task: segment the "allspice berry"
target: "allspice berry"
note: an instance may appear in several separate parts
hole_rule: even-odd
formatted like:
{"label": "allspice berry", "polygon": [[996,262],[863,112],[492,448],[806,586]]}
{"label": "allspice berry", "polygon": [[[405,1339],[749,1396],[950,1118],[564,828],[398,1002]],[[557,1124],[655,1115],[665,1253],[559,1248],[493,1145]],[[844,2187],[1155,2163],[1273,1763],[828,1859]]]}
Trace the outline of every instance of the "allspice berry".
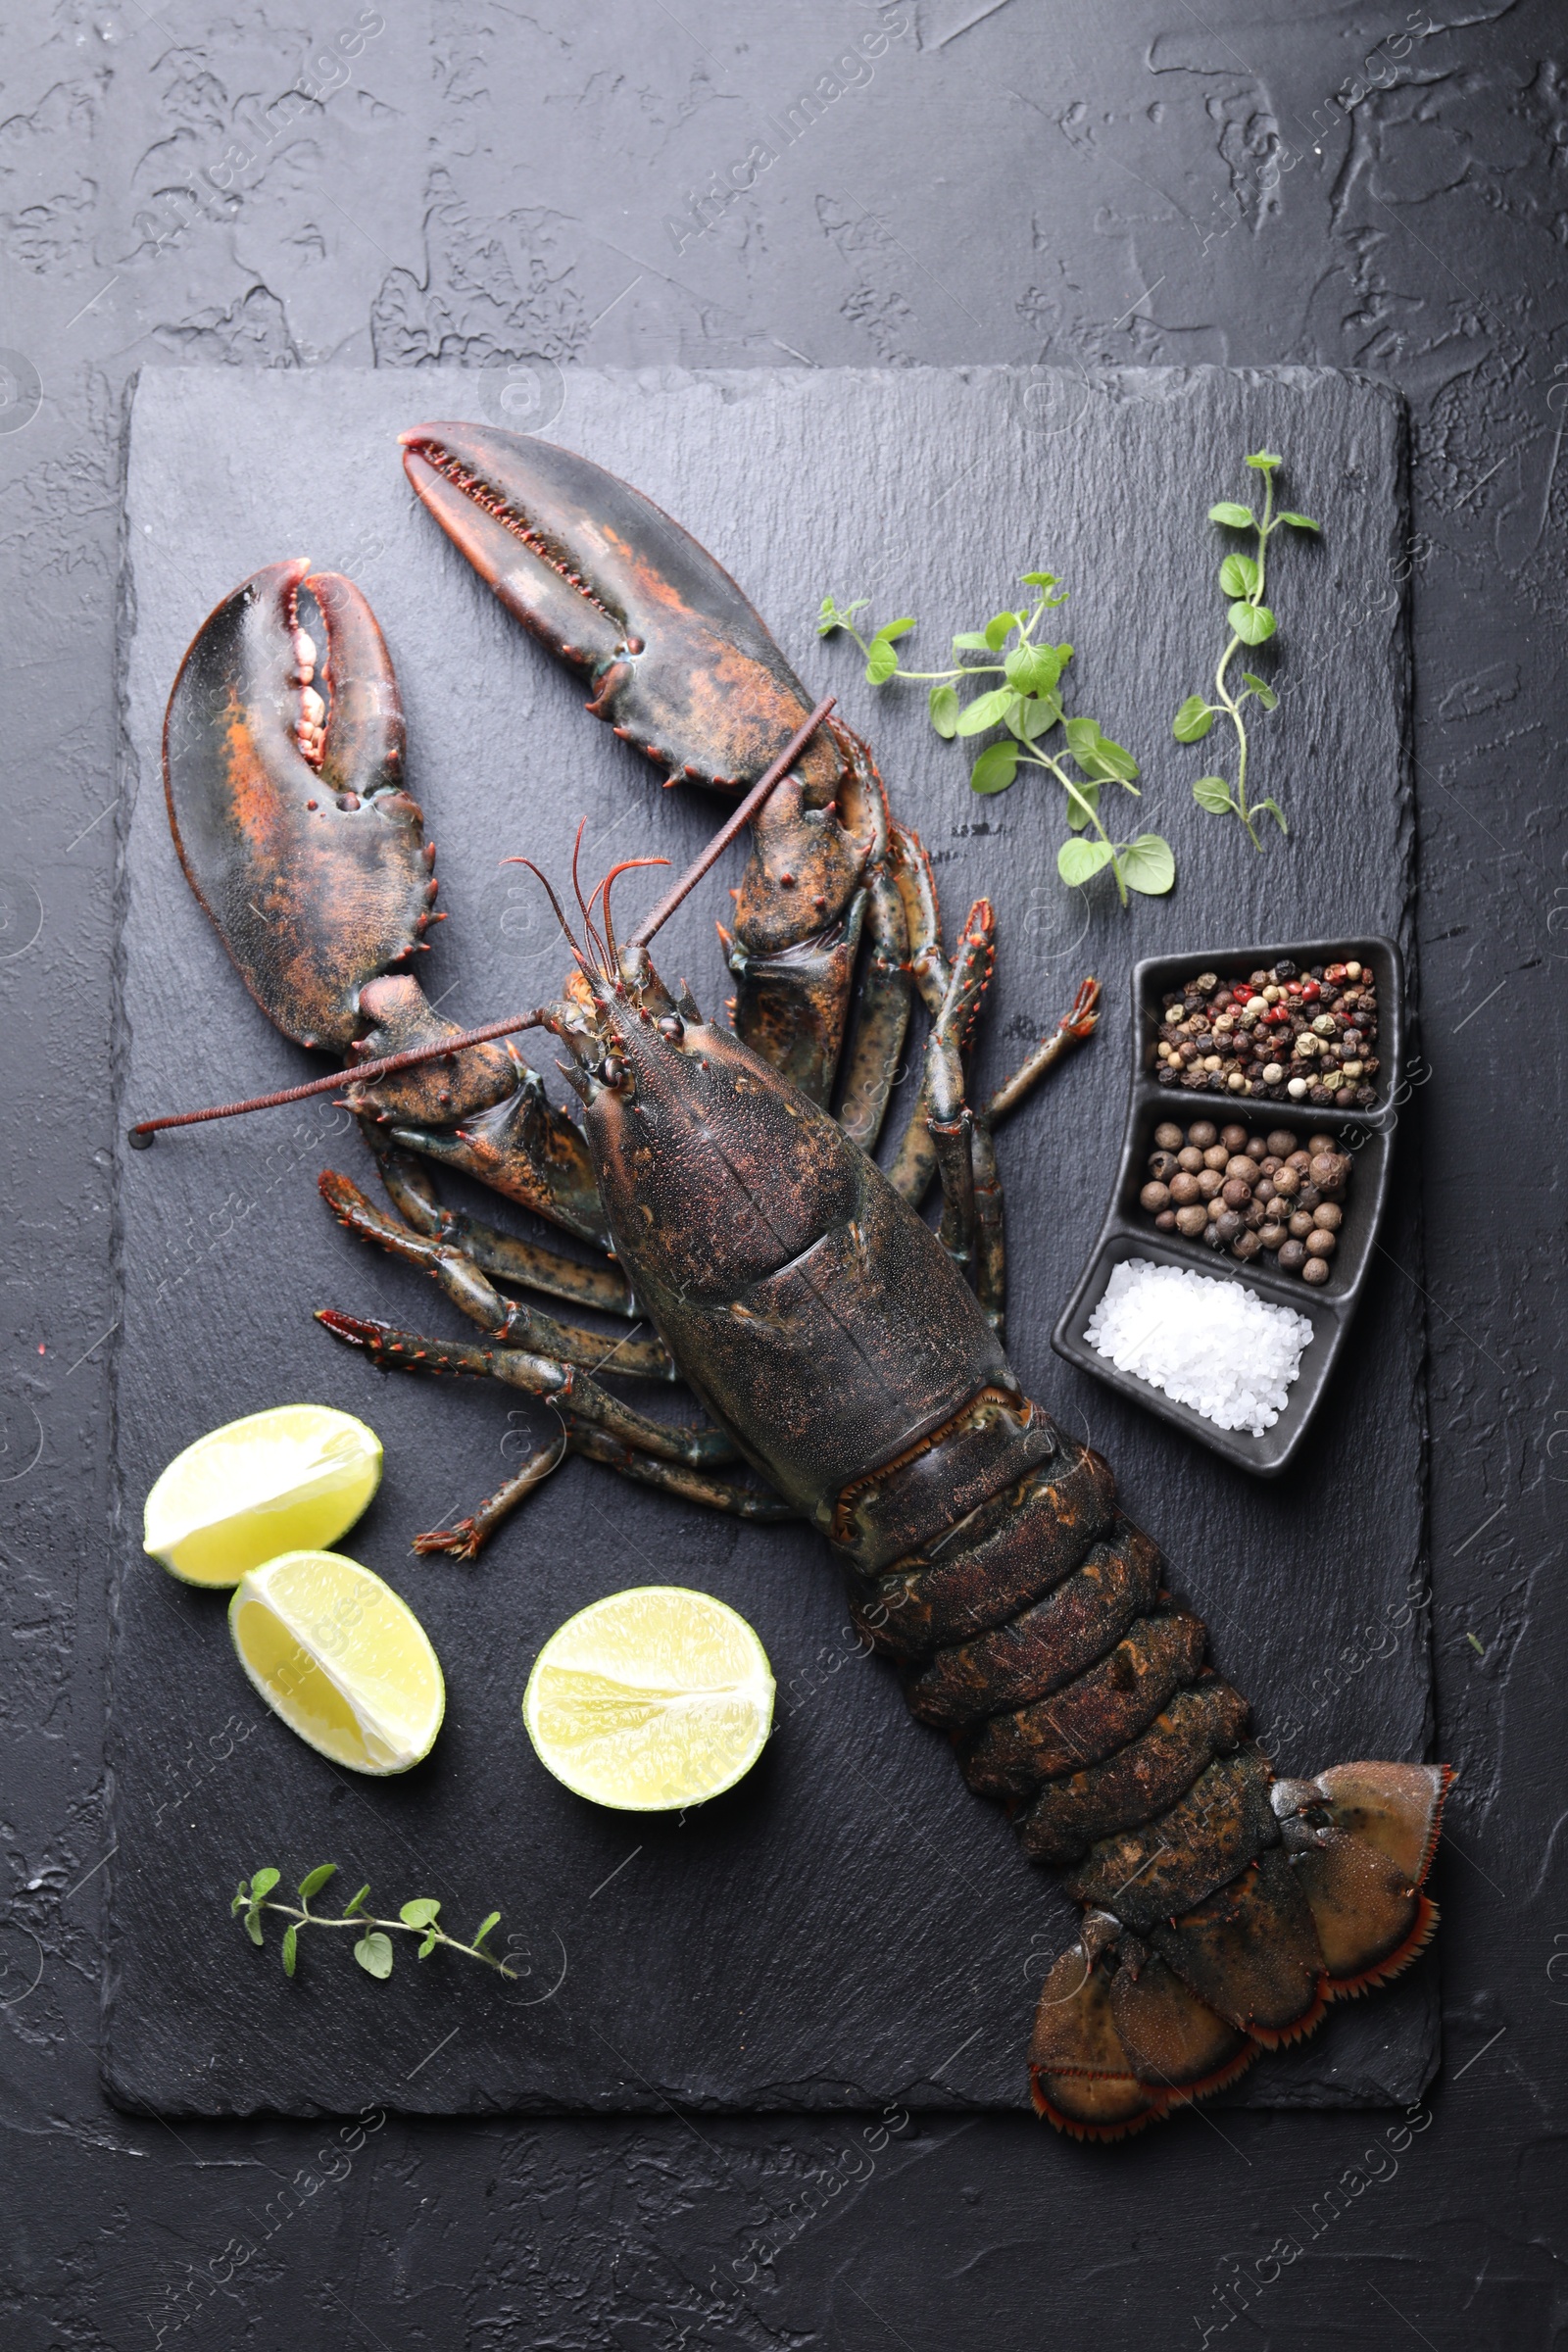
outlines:
{"label": "allspice berry", "polygon": [[1317,1228],[1331,1232],[1338,1232],[1342,1224],[1344,1212],[1342,1207],[1334,1201],[1326,1201],[1320,1204],[1315,1214],[1314,1222]]}
{"label": "allspice berry", "polygon": [[1202,1235],[1208,1222],[1206,1209],[1201,1204],[1185,1204],[1178,1208],[1175,1215],[1176,1229],[1187,1238],[1196,1239]]}
{"label": "allspice berry", "polygon": [[1223,1185],[1221,1197],[1227,1208],[1240,1211],[1251,1204],[1251,1188],[1243,1180],[1232,1178]]}
{"label": "allspice berry", "polygon": [[1145,1184],[1139,1195],[1140,1203],[1145,1210],[1152,1212],[1162,1211],[1169,1206],[1171,1198],[1168,1186],[1154,1179]]}
{"label": "allspice berry", "polygon": [[1199,1200],[1200,1197],[1198,1178],[1190,1173],[1181,1170],[1169,1180],[1169,1193],[1172,1203],[1180,1208]]}
{"label": "allspice berry", "polygon": [[1217,1140],[1225,1145],[1229,1153],[1236,1154],[1244,1152],[1249,1139],[1247,1127],[1237,1124],[1230,1124],[1221,1130]]}
{"label": "allspice berry", "polygon": [[1309,1257],[1326,1259],[1333,1254],[1337,1247],[1337,1235],[1317,1227],[1306,1238],[1305,1249]]}
{"label": "allspice berry", "polygon": [[1203,1120],[1195,1123],[1188,1129],[1188,1142],[1201,1151],[1205,1151],[1215,1144],[1217,1137],[1217,1130],[1211,1122]]}
{"label": "allspice berry", "polygon": [[1244,1229],[1235,1239],[1231,1246],[1233,1255],[1239,1259],[1246,1261],[1258,1254],[1261,1249],[1260,1239],[1256,1232]]}
{"label": "allspice berry", "polygon": [[1279,1250],[1289,1238],[1287,1225],[1275,1222],[1267,1222],[1259,1229],[1258,1238],[1261,1246],[1265,1250],[1272,1251]]}
{"label": "allspice berry", "polygon": [[1280,1270],[1287,1273],[1299,1273],[1306,1262],[1306,1252],[1303,1240],[1287,1239],[1279,1249],[1278,1263]]}
{"label": "allspice berry", "polygon": [[1156,1229],[1165,1232],[1175,1232],[1177,1223],[1176,1213],[1173,1209],[1167,1208],[1159,1213],[1154,1220]]}
{"label": "allspice berry", "polygon": [[1325,1283],[1329,1276],[1329,1267],[1326,1259],[1319,1257],[1308,1257],[1300,1268],[1301,1279],[1308,1284],[1315,1286]]}
{"label": "allspice berry", "polygon": [[1169,1183],[1170,1177],[1177,1171],[1178,1164],[1174,1154],[1166,1151],[1157,1151],[1150,1155],[1149,1172],[1153,1179]]}
{"label": "allspice berry", "polygon": [[1282,1160],[1288,1159],[1298,1144],[1294,1132],[1282,1128],[1270,1131],[1266,1139],[1268,1153]]}
{"label": "allspice berry", "polygon": [[1315,1219],[1310,1211],[1298,1209],[1289,1217],[1289,1229],[1293,1238],[1304,1242],[1306,1236],[1314,1229]]}
{"label": "allspice berry", "polygon": [[1166,1152],[1180,1152],[1186,1140],[1180,1127],[1168,1120],[1155,1127],[1153,1139],[1155,1146]]}
{"label": "allspice berry", "polygon": [[1195,1173],[1203,1167],[1204,1163],[1202,1152],[1195,1146],[1187,1145],[1177,1154],[1177,1164],[1182,1170]]}

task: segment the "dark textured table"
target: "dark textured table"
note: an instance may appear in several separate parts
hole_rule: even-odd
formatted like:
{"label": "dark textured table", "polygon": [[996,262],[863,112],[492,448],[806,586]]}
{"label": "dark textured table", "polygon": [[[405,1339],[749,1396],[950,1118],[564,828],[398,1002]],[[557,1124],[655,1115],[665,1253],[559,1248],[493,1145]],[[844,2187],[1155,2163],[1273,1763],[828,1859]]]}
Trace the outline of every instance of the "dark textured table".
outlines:
{"label": "dark textured table", "polygon": [[[292,25],[273,13],[120,9],[44,11],[8,28],[0,213],[8,298],[0,463],[8,586],[8,849],[0,883],[11,1315],[3,1424],[7,1631],[0,1681],[9,1902],[0,1931],[10,2192],[0,2309],[24,2352],[63,2345],[841,2345],[1201,2342],[1237,2323],[1280,2346],[1551,2344],[1560,2338],[1568,1917],[1557,1789],[1564,1641],[1556,1591],[1568,1425],[1560,1405],[1562,1191],[1554,1155],[1568,872],[1561,782],[1563,216],[1568,109],[1561,14],[1542,1],[1420,13],[1348,6],[1289,19],[1142,0],[1115,15],[941,0],[880,10],[813,4],[759,20],[724,11],[431,9]],[[1226,2112],[1088,2157],[1017,2118],[711,2118],[162,2124],[115,2111],[96,2081],[107,1822],[103,1755],[108,1497],[114,958],[122,793],[116,704],[124,386],[140,366],[472,368],[484,413],[527,426],[554,416],[560,366],[944,366],[992,361],[1063,365],[1327,363],[1386,376],[1410,402],[1418,914],[1426,1083],[1406,1124],[1423,1172],[1438,1744],[1462,1771],[1439,1876],[1445,2065],[1411,2118]],[[318,545],[370,579],[376,549]],[[1170,751],[1160,789],[1174,805],[1189,758]]]}

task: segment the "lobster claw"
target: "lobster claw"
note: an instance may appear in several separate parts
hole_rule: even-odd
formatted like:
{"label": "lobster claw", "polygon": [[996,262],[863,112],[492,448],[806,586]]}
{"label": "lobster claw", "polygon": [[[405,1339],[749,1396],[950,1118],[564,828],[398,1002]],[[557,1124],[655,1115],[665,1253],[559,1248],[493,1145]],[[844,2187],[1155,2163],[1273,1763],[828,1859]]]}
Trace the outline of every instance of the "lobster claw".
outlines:
{"label": "lobster claw", "polygon": [[[402,434],[405,468],[418,497],[507,608],[562,661],[585,670],[594,689],[587,710],[670,773],[729,790],[756,780],[813,707],[757,612],[719,563],[652,501],[592,462],[555,444],[473,423],[432,422]],[[839,786],[842,760],[825,732],[803,754],[798,769],[808,802],[826,804]]]}
{"label": "lobster claw", "polygon": [[254,997],[278,1028],[301,1045],[345,1052],[362,1027],[361,991],[414,955],[435,892],[418,806],[402,790],[405,727],[395,675],[374,614],[359,590],[338,574],[316,574],[301,559],[270,565],[248,579],[211,612],[186,653],[171,697],[165,723],[164,763],[170,819],[183,869]]}

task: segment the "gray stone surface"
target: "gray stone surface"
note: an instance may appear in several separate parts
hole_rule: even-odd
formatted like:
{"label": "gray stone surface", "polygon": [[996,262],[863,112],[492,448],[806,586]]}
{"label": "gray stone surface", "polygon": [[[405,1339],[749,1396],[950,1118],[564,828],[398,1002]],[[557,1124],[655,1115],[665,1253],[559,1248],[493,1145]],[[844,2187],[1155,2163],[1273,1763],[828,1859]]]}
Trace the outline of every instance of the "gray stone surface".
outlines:
{"label": "gray stone surface", "polygon": [[[684,209],[866,24],[844,0],[745,13],[713,1],[560,7],[415,0],[271,139],[244,132],[354,16],[60,3],[7,21],[0,178],[5,335],[41,381],[41,406],[6,406],[0,443],[7,725],[0,894],[0,1176],[8,1210],[0,1428],[0,1722],[5,1773],[0,2079],[8,2196],[0,2309],[19,2352],[148,2342],[211,2352],[262,2347],[638,2346],[1006,2352],[1226,2340],[1231,2314],[1288,2352],[1380,2352],[1414,2328],[1441,2352],[1559,2336],[1568,2123],[1562,1806],[1562,1121],[1564,564],[1562,172],[1568,69],[1557,0],[1479,0],[1423,14],[1346,0],[1315,8],[913,0],[890,48],[699,235]],[[1425,1182],[1433,1625],[1441,1751],[1461,1768],[1437,1871],[1445,2066],[1396,2157],[1391,2116],[1210,2114],[1097,2159],[1014,2116],[928,2116],[892,2132],[843,2117],[391,2120],[363,2135],[298,2120],[160,2124],[116,2113],[98,2080],[104,1864],[114,1023],[120,758],[116,667],[124,385],[145,362],[247,370],[424,369],[439,358],[526,384],[544,361],[720,367],[1310,362],[1382,373],[1410,407],[1418,901],[1428,1082],[1406,1120]]]}
{"label": "gray stone surface", "polygon": [[[457,1330],[426,1284],[349,1240],[314,1196],[320,1163],[370,1176],[347,1116],[318,1103],[175,1137],[122,1160],[118,1431],[122,1509],[114,1608],[114,1830],[105,2072],[117,2101],[165,2113],[694,2107],[1022,2106],[1027,2030],[1046,1956],[1067,1940],[1071,1910],[906,1713],[891,1672],[853,1653],[830,1561],[808,1532],[748,1530],[569,1464],[470,1568],[414,1560],[407,1537],[487,1493],[532,1420],[506,1393],[378,1374],[310,1323],[318,1303]],[[1299,1469],[1275,1487],[1252,1481],[1054,1358],[1047,1340],[1114,1183],[1129,1064],[1128,970],[1152,950],[1408,928],[1411,829],[1403,600],[1392,572],[1407,536],[1402,409],[1386,388],[1322,371],[789,371],[568,373],[552,432],[646,488],[743,581],[802,673],[873,738],[895,804],[934,849],[951,934],[974,895],[995,897],[1002,943],[980,1086],[1001,1074],[1094,968],[1107,990],[1104,1030],[1007,1130],[1012,1353],[1026,1385],[1112,1458],[1128,1508],[1157,1535],[1290,1771],[1355,1755],[1420,1756],[1431,1733],[1425,1615],[1383,1637],[1423,1563],[1422,1324],[1408,1193],[1344,1375]],[[582,691],[518,632],[412,499],[396,457],[399,428],[466,410],[471,376],[252,376],[147,369],[130,419],[125,728],[136,782],[126,854],[122,1100],[127,1118],[293,1082],[317,1065],[270,1032],[183,884],[169,835],[157,759],[163,705],[183,646],[207,609],[260,564],[298,552],[355,572],[378,609],[409,707],[411,778],[437,845],[448,921],[425,974],[446,1011],[476,1022],[552,991],[563,961],[553,916],[510,851],[564,875],[581,815],[586,868],[653,850],[683,864],[717,821],[717,801],[662,791],[654,770],[582,716]],[[228,1648],[221,1596],[178,1590],[138,1551],[140,1500],[168,1456],[216,1422],[304,1394],[367,1414],[386,1442],[387,1483],[346,1547],[391,1579],[421,1614],[447,1669],[450,1718],[431,1762],[404,1781],[356,1782],[306,1750],[254,1700]],[[604,1591],[650,1580],[715,1590],[758,1624],[784,1692],[781,1734],[741,1790],[681,1822],[626,1820],[573,1800],[536,1764],[517,1716],[529,1663],[557,1623]],[[1169,828],[1181,879],[1164,902],[1065,892],[1054,871],[1061,795],[1046,778],[983,803],[966,791],[967,756],[929,732],[922,689],[868,690],[851,645],[812,634],[824,588],[922,615],[914,647],[929,665],[1042,564],[1072,586],[1070,700],[1145,759],[1151,787],[1125,829]],[[1322,541],[1275,545],[1282,709],[1258,731],[1254,790],[1279,792],[1296,834],[1261,857],[1189,798],[1209,748],[1166,752],[1170,710],[1212,668],[1223,618],[1208,503],[1252,490],[1241,453],[1265,445],[1289,454],[1289,497],[1322,521]],[[223,1918],[222,1893],[266,1858],[294,1878],[326,1857],[387,1897],[430,1890],[474,1919],[494,1902],[526,1941],[532,1975],[516,1997],[458,1967],[404,1968],[372,1991],[340,1950],[313,1951],[292,1986]],[[1240,2094],[1254,2102],[1331,2105],[1414,2099],[1436,2061],[1435,1979],[1428,1963],[1404,1988],[1348,2010]],[[716,881],[662,935],[660,961],[710,999],[726,984],[710,924],[726,903]],[[1336,1660],[1353,1645],[1387,1653],[1353,1674]],[[1331,655],[1348,610],[1377,614]]]}

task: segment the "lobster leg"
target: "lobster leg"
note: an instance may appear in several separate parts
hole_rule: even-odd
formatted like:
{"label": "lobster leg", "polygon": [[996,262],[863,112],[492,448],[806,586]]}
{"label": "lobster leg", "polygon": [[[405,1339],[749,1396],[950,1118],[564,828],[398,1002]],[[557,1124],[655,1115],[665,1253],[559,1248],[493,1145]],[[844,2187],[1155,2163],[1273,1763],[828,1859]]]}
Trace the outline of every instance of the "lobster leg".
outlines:
{"label": "lobster leg", "polygon": [[[769,1522],[793,1519],[800,1515],[777,1495],[711,1474],[740,1457],[731,1441],[719,1429],[672,1425],[650,1419],[620,1402],[573,1366],[517,1348],[473,1346],[421,1338],[380,1322],[322,1308],[316,1317],[334,1337],[365,1351],[381,1368],[490,1377],[541,1399],[559,1414],[565,1447],[613,1469],[630,1480],[743,1518]],[[448,1550],[471,1559],[488,1533],[556,1466],[536,1455],[455,1531],[438,1531],[419,1541],[416,1548]]]}
{"label": "lobster leg", "polygon": [[520,1347],[559,1361],[596,1371],[609,1367],[627,1375],[668,1381],[676,1377],[672,1362],[659,1341],[610,1336],[553,1318],[499,1294],[462,1244],[446,1239],[428,1239],[376,1209],[351,1180],[329,1169],[318,1179],[322,1198],[344,1227],[376,1244],[390,1254],[430,1274],[458,1307],[505,1345]]}
{"label": "lobster leg", "polygon": [[408,1154],[382,1147],[373,1133],[369,1140],[384,1186],[405,1223],[427,1238],[458,1244],[488,1276],[633,1321],[642,1314],[629,1286],[615,1268],[589,1266],[542,1246],[522,1241],[482,1220],[444,1206],[425,1168]]}
{"label": "lobster leg", "polygon": [[573,1449],[568,1437],[563,1436],[532,1453],[513,1476],[477,1506],[472,1514],[458,1521],[453,1528],[428,1531],[415,1536],[412,1548],[420,1556],[444,1555],[467,1561],[473,1560],[484,1544],[509,1515],[536,1490]]}

